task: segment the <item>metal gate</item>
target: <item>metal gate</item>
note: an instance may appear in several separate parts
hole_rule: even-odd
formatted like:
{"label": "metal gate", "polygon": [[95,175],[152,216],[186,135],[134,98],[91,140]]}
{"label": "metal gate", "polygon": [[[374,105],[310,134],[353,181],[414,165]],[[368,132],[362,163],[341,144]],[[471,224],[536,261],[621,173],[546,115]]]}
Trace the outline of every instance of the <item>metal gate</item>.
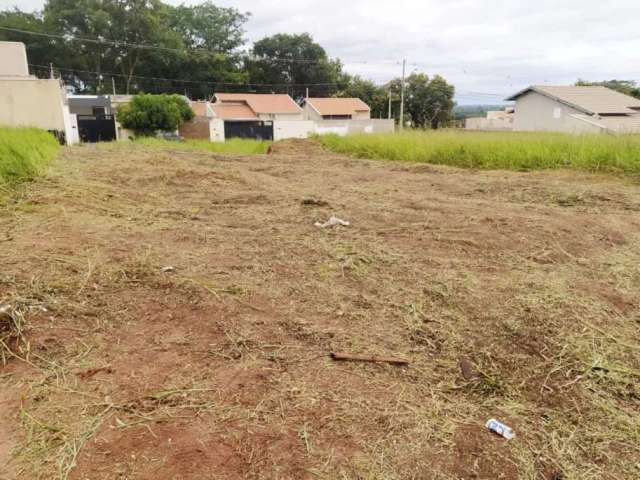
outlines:
{"label": "metal gate", "polygon": [[273,121],[225,121],[224,127],[225,131],[225,139],[236,138],[244,138],[260,140],[273,140]]}
{"label": "metal gate", "polygon": [[78,128],[80,140],[87,143],[93,143],[105,141],[112,141],[116,139],[116,134],[115,119],[113,115],[78,115],[77,118]]}

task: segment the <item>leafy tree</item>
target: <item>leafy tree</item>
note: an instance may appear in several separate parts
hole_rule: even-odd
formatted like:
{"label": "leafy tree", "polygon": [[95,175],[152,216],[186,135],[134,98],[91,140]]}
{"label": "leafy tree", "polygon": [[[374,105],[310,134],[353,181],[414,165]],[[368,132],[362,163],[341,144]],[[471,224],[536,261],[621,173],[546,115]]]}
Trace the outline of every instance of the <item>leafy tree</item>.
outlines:
{"label": "leafy tree", "polygon": [[586,81],[586,80],[579,79],[575,85],[578,86],[603,86],[619,92],[636,98],[640,98],[640,85],[636,81],[630,80],[611,80],[595,82]]}
{"label": "leafy tree", "polygon": [[[455,91],[454,87],[446,82],[444,78],[438,75],[430,79],[425,73],[413,73],[405,79],[405,121],[410,122],[414,127],[436,129],[446,125],[452,118],[452,114],[455,103],[453,99]],[[401,79],[396,79],[389,83],[389,87],[392,91],[400,92],[401,86]]]}
{"label": "leafy tree", "polygon": [[159,95],[143,94],[134,96],[131,102],[122,106],[118,110],[118,118],[123,127],[134,131],[136,135],[149,136],[158,131],[175,131],[182,122],[190,120],[195,116],[185,98],[178,95]]}
{"label": "leafy tree", "polygon": [[347,79],[342,73],[342,65],[339,60],[329,58],[325,50],[307,33],[301,34],[277,34],[273,36],[264,38],[253,45],[253,58],[247,62],[246,66],[249,72],[251,82],[258,83],[279,84],[281,90],[285,90],[295,98],[300,99],[305,95],[305,87],[287,87],[287,84],[308,84],[310,96],[330,96],[338,91],[337,84],[342,83],[347,84]]}
{"label": "leafy tree", "polygon": [[369,105],[371,109],[371,114],[372,118],[386,118],[388,115],[388,97],[389,93],[387,89],[377,85],[373,82],[362,78],[356,75],[349,78],[346,86],[336,94],[339,97],[348,97],[359,98]]}

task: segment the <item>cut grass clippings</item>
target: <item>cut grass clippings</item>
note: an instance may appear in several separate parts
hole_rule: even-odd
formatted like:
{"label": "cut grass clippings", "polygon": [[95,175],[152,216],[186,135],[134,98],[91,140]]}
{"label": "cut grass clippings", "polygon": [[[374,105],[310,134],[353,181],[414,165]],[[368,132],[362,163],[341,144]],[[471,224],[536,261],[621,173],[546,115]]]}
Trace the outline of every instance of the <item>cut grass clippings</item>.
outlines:
{"label": "cut grass clippings", "polygon": [[14,128],[0,127],[0,191],[5,190],[21,181],[32,179],[41,173],[58,152],[59,145],[55,137],[46,131],[34,128]]}
{"label": "cut grass clippings", "polygon": [[205,140],[187,140],[179,142],[153,138],[141,138],[134,141],[137,144],[164,149],[170,148],[192,150],[203,150],[216,153],[252,155],[257,154],[265,154],[271,142],[236,138],[230,139],[224,142],[213,142]]}
{"label": "cut grass clippings", "polygon": [[380,159],[445,165],[464,168],[522,170],[534,170],[564,168],[595,172],[618,173],[636,175],[640,174],[640,135],[573,135],[557,133],[494,132],[473,132],[444,130],[440,131],[416,131],[388,134],[362,134],[343,137],[333,134],[318,137],[320,142],[332,151],[362,158]]}

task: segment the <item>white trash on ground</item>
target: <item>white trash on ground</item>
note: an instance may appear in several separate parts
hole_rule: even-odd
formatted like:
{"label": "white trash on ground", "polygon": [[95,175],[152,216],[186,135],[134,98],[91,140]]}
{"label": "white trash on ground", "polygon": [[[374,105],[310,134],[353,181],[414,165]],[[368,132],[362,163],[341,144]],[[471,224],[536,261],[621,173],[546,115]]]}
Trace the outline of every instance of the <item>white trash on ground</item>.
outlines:
{"label": "white trash on ground", "polygon": [[499,421],[495,419],[491,419],[486,422],[486,427],[488,430],[501,436],[508,440],[514,439],[515,435],[512,429]]}
{"label": "white trash on ground", "polygon": [[341,226],[349,226],[350,222],[346,221],[334,216],[331,216],[328,221],[324,223],[317,222],[316,221],[315,226],[321,228],[327,228],[336,226],[340,225]]}

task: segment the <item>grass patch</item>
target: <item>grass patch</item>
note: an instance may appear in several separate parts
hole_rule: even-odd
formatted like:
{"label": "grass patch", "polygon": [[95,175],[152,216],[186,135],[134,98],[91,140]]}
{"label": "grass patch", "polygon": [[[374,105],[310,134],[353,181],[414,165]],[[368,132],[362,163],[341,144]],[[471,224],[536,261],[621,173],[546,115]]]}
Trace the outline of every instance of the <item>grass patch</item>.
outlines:
{"label": "grass patch", "polygon": [[320,142],[331,150],[361,158],[381,159],[446,165],[465,168],[523,170],[564,168],[596,172],[607,172],[640,175],[640,135],[609,136],[605,135],[572,135],[556,133],[486,132],[466,132],[445,130],[441,131],[417,131],[389,134],[357,135],[342,137],[332,134],[319,137]]}
{"label": "grass patch", "polygon": [[32,179],[42,172],[45,167],[56,155],[59,145],[53,135],[43,130],[32,128],[14,128],[0,127],[0,190],[8,188],[20,181]]}
{"label": "grass patch", "polygon": [[134,143],[147,146],[159,148],[167,148],[193,150],[204,150],[216,153],[253,155],[256,154],[265,154],[271,142],[246,139],[235,138],[222,142],[212,142],[204,140],[187,140],[179,142],[153,138],[141,138],[134,141]]}

